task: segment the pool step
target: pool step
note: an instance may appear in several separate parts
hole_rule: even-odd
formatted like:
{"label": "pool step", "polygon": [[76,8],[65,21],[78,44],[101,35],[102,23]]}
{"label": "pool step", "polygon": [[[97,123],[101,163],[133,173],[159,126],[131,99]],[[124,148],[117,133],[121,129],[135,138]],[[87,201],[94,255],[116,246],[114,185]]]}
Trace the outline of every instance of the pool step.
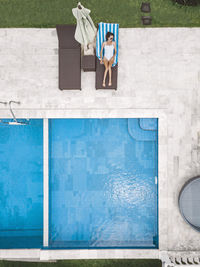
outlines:
{"label": "pool step", "polygon": [[158,128],[158,119],[154,118],[141,118],[139,119],[140,127],[144,130],[149,130],[156,131]]}
{"label": "pool step", "polygon": [[157,137],[157,128],[156,130],[154,126],[154,129],[155,130],[147,130],[148,127],[152,128],[153,126],[148,126],[148,120],[150,120],[149,125],[151,125],[152,120],[156,120],[157,122],[157,119],[145,119],[145,124],[143,118],[143,127],[145,127],[146,128],[141,128],[140,124],[140,120],[142,119],[137,119],[133,118],[135,119],[128,119],[128,131],[132,138],[133,138],[138,141],[156,141]]}

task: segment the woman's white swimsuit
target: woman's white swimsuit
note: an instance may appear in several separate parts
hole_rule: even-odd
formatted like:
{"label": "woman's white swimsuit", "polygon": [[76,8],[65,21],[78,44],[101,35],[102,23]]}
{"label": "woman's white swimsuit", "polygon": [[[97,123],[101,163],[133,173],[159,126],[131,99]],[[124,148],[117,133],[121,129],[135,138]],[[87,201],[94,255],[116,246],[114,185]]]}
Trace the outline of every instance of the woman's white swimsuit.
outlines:
{"label": "woman's white swimsuit", "polygon": [[104,48],[105,49],[104,52],[105,50],[104,56],[108,61],[113,57],[114,45],[113,44],[111,45],[105,45]]}

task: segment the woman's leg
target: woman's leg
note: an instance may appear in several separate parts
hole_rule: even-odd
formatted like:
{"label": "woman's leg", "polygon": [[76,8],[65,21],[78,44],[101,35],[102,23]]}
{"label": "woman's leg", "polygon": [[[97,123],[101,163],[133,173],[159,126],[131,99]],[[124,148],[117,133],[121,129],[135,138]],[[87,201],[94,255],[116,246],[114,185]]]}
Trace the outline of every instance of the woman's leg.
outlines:
{"label": "woman's leg", "polygon": [[105,69],[103,81],[103,87],[105,87],[105,82],[108,70],[108,60],[104,57],[103,61],[105,66]]}
{"label": "woman's leg", "polygon": [[111,75],[112,77],[112,72],[111,68],[114,61],[114,59],[112,59],[108,62],[109,76],[109,84],[107,85],[111,86],[112,84],[112,80],[111,77],[112,79]]}

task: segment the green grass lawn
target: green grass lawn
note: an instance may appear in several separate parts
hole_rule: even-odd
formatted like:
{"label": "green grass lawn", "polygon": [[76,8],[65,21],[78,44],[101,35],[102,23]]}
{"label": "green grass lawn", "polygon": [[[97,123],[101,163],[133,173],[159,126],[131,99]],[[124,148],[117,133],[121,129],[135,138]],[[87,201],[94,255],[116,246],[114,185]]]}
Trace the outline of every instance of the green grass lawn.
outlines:
{"label": "green grass lawn", "polygon": [[59,261],[55,263],[36,263],[18,262],[14,262],[0,261],[0,267],[81,267],[131,267],[160,267],[162,266],[161,261],[157,260],[70,260],[66,261]]}
{"label": "green grass lawn", "polygon": [[[0,27],[55,27],[56,24],[74,24],[75,20],[72,14],[72,8],[76,6],[78,1],[76,0],[0,0]],[[141,23],[141,15],[145,15],[140,10],[141,3],[146,1],[144,0],[82,0],[81,2],[83,5],[91,10],[91,15],[95,23],[102,22],[116,22],[120,23],[120,27],[144,27]],[[189,6],[184,6],[173,3],[172,0],[146,0],[151,3],[152,27],[200,27],[200,5],[195,7]]]}

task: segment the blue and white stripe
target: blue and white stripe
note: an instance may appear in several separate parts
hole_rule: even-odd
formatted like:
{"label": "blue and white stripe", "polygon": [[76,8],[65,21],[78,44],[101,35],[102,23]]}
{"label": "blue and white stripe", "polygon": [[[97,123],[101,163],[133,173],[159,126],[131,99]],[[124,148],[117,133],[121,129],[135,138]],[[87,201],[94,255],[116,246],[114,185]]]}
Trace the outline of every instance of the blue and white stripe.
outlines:
{"label": "blue and white stripe", "polygon": [[[106,41],[106,33],[108,32],[112,32],[114,35],[114,40],[116,43],[116,47],[117,51],[114,62],[112,66],[115,66],[117,64],[118,60],[118,40],[119,28],[119,24],[110,23],[106,23],[100,22],[98,25],[98,30],[96,40],[96,55],[99,59],[100,61],[100,53],[102,44]],[[103,55],[101,56],[104,56],[104,52],[103,50]]]}

